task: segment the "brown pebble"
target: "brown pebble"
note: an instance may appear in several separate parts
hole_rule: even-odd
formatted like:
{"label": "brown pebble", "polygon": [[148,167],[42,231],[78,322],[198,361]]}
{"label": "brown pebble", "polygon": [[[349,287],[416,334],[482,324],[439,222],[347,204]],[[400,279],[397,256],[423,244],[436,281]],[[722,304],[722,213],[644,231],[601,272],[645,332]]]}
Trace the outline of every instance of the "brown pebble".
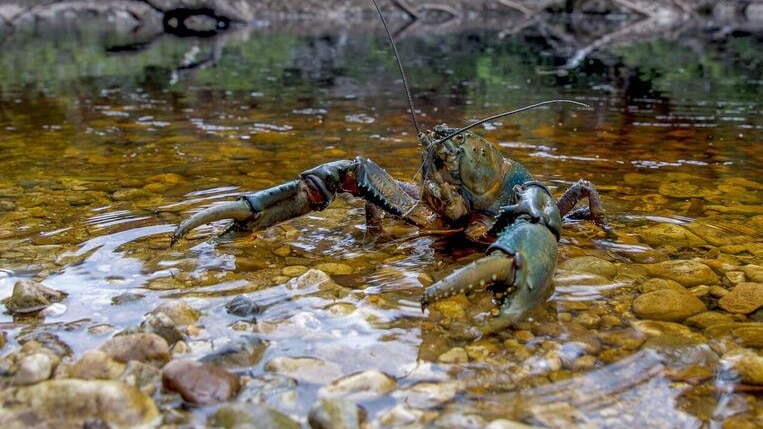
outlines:
{"label": "brown pebble", "polygon": [[236,396],[240,388],[239,377],[215,364],[198,362],[193,360],[182,359],[170,362],[162,369],[162,383],[165,388],[179,393],[189,403],[200,405],[210,405],[226,401]]}

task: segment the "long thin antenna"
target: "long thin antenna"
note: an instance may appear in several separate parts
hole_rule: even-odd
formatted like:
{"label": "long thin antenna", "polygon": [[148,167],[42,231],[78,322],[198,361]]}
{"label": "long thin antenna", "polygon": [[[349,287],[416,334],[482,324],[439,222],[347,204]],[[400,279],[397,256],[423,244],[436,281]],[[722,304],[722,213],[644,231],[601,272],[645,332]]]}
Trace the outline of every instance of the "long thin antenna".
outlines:
{"label": "long thin antenna", "polygon": [[412,121],[417,133],[417,136],[421,134],[419,125],[415,115],[415,108],[401,61],[394,41],[382,12],[376,0],[371,0],[373,3],[378,13],[386,33],[395,56],[395,59],[399,68],[400,73],[407,98],[409,103]]}
{"label": "long thin antenna", "polygon": [[556,99],[552,100],[548,100],[526,106],[513,110],[501,113],[487,117],[457,130],[442,138],[434,142],[434,144],[439,144],[449,139],[474,127],[496,119],[511,115],[552,103],[569,103],[585,107],[590,109],[591,106],[577,101],[564,99]]}

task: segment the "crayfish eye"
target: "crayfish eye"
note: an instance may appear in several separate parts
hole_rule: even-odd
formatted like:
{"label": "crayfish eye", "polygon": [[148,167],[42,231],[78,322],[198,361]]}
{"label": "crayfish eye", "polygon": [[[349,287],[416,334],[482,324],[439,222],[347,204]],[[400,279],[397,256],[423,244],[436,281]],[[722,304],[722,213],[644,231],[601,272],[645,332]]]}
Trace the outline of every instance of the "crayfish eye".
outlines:
{"label": "crayfish eye", "polygon": [[454,138],[457,143],[459,143],[463,142],[464,138],[465,137],[461,134],[457,135],[456,134],[455,138]]}

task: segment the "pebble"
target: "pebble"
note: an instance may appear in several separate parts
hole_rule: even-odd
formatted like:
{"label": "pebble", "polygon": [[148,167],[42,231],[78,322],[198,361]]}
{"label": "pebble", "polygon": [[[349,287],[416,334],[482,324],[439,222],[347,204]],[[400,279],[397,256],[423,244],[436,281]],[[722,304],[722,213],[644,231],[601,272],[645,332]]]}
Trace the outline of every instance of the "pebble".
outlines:
{"label": "pebble", "polygon": [[299,381],[304,382],[318,384],[326,384],[336,379],[341,376],[341,369],[337,364],[312,357],[297,357],[279,356],[271,360],[265,364],[265,370],[271,372],[291,377]]}
{"label": "pebble", "polygon": [[721,308],[731,313],[742,314],[748,314],[754,312],[763,305],[763,283],[744,282],[738,284],[726,295],[719,299],[718,303]]}
{"label": "pebble", "polygon": [[161,379],[161,370],[151,365],[133,360],[126,364],[124,372],[118,378],[118,380],[137,388],[147,395],[152,395],[161,389],[162,384]]}
{"label": "pebble", "polygon": [[282,274],[287,277],[295,277],[300,276],[307,272],[309,268],[305,266],[301,265],[293,265],[291,266],[287,266],[282,269]]}
{"label": "pebble", "polygon": [[170,346],[184,339],[183,335],[173,321],[164,313],[148,313],[138,329],[138,332],[153,333],[165,339],[165,340]]}
{"label": "pebble", "polygon": [[209,418],[207,426],[221,428],[257,428],[280,429],[300,429],[301,425],[286,415],[274,409],[262,404],[256,403],[248,403],[244,404],[226,404],[221,407]]}
{"label": "pebble", "polygon": [[733,319],[727,314],[714,311],[707,311],[695,315],[688,318],[684,321],[687,325],[699,328],[700,329],[705,329],[711,326],[722,324],[733,323]]}
{"label": "pebble", "polygon": [[351,266],[345,264],[339,263],[334,263],[329,262],[325,263],[318,264],[315,268],[324,272],[330,275],[345,275],[352,274],[354,270]]}
{"label": "pebble", "polygon": [[3,405],[0,409],[0,427],[20,427],[19,422],[37,423],[54,422],[56,427],[88,427],[87,422],[99,421],[106,427],[137,427],[152,428],[158,426],[161,421],[159,411],[152,399],[135,388],[119,381],[99,380],[58,379],[41,382],[28,386],[10,388],[0,391],[0,401]]}
{"label": "pebble", "polygon": [[240,388],[239,377],[212,363],[199,362],[187,359],[179,359],[169,363],[162,369],[162,383],[165,388],[178,392],[188,403],[199,405],[210,405],[230,400],[236,396]]}
{"label": "pebble", "polygon": [[558,268],[572,271],[585,272],[601,276],[611,280],[617,275],[617,267],[611,262],[592,256],[582,256],[568,259],[559,264]]}
{"label": "pebble", "polygon": [[763,385],[763,357],[750,350],[744,349],[738,349],[725,353],[721,360],[725,365],[738,374],[743,383],[759,385]]}
{"label": "pebble", "polygon": [[151,314],[155,314],[162,313],[169,317],[176,326],[181,327],[195,324],[199,320],[201,313],[182,300],[167,300],[158,305],[155,309],[151,311]]}
{"label": "pebble", "polygon": [[496,419],[487,424],[484,429],[538,429],[534,426],[527,425],[523,423],[505,419]]}
{"label": "pebble", "polygon": [[49,306],[54,303],[59,302],[66,298],[68,294],[64,292],[53,289],[41,283],[29,280],[21,280],[15,283],[11,296],[5,303],[6,308],[10,313],[23,314],[31,313],[39,311]]}
{"label": "pebble", "polygon": [[400,401],[416,409],[430,409],[438,407],[450,401],[455,397],[462,387],[460,383],[451,381],[435,382],[428,382],[424,381],[415,384],[405,389],[396,391],[391,395]]}
{"label": "pebble", "polygon": [[354,402],[345,398],[334,398],[330,399],[324,398],[315,402],[310,409],[308,413],[308,422],[311,429],[360,429],[361,423],[365,418],[365,411]]}
{"label": "pebble", "polygon": [[13,384],[18,386],[23,385],[31,385],[50,378],[56,365],[58,364],[58,359],[49,353],[43,352],[37,352],[22,357],[18,363],[13,379]]}
{"label": "pebble", "polygon": [[153,333],[136,333],[132,334],[118,335],[102,344],[99,349],[107,354],[114,359],[120,362],[126,363],[131,360],[136,360],[158,366],[162,366],[170,360],[169,347],[165,339]]}
{"label": "pebble", "polygon": [[225,305],[226,310],[229,314],[243,318],[255,316],[261,312],[261,308],[250,298],[245,295],[237,295]]}
{"label": "pebble", "polygon": [[638,231],[637,233],[642,242],[656,247],[661,246],[668,245],[676,247],[694,247],[706,244],[704,240],[684,227],[680,225],[664,223],[648,226]]}
{"label": "pebble", "polygon": [[756,265],[752,264],[748,264],[743,267],[743,271],[746,277],[749,281],[759,283],[763,283],[763,267]]}
{"label": "pebble", "polygon": [[63,374],[66,378],[114,380],[124,372],[125,364],[112,359],[109,355],[102,351],[98,350],[91,350],[84,353],[75,363],[67,365]]}
{"label": "pebble", "polygon": [[718,283],[718,278],[711,268],[704,264],[696,261],[686,260],[674,260],[661,262],[654,264],[649,264],[645,266],[650,275],[676,281],[686,287],[691,287],[705,284],[708,285],[713,285]]}
{"label": "pebble", "polygon": [[373,369],[345,376],[335,380],[321,388],[318,392],[319,397],[324,398],[343,397],[357,401],[363,401],[380,397],[385,395],[394,390],[397,386],[396,380],[390,376],[376,369]]}
{"label": "pebble", "polygon": [[201,358],[200,361],[205,362],[211,362],[226,368],[247,368],[255,366],[260,361],[268,346],[268,342],[260,338],[253,335],[242,335],[230,343]]}
{"label": "pebble", "polygon": [[442,363],[453,364],[458,364],[467,363],[469,359],[467,353],[464,348],[460,347],[454,347],[438,356],[438,361]]}

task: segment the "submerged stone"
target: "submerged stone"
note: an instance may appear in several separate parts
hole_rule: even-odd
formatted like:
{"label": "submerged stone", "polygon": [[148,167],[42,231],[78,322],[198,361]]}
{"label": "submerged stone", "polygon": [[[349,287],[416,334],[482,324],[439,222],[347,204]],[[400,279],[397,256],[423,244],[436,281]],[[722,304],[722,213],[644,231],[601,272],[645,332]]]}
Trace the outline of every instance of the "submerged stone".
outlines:
{"label": "submerged stone", "polygon": [[186,326],[195,324],[199,320],[201,313],[197,310],[193,308],[188,304],[181,300],[167,300],[158,305],[155,309],[151,311],[151,314],[157,314],[162,313],[169,317],[176,326]]}
{"label": "submerged stone", "polygon": [[601,276],[610,279],[614,278],[617,274],[617,267],[612,262],[592,256],[582,256],[568,259],[559,264],[559,268],[572,271],[585,272]]}
{"label": "submerged stone", "polygon": [[359,429],[365,417],[363,409],[353,402],[344,398],[323,398],[314,403],[308,414],[308,422],[311,429]]}
{"label": "submerged stone", "polygon": [[212,427],[231,428],[258,428],[281,429],[300,429],[300,424],[281,412],[262,404],[256,403],[249,403],[245,404],[226,404],[216,411],[208,420],[208,426]]}
{"label": "submerged stone", "polygon": [[763,283],[744,282],[738,284],[727,294],[718,301],[719,306],[730,313],[747,314],[754,312],[763,305]]}
{"label": "submerged stone", "polygon": [[370,370],[348,375],[333,381],[329,384],[322,387],[319,391],[319,396],[324,398],[333,397],[346,397],[356,400],[365,400],[378,397],[383,396],[395,389],[397,385],[396,380],[388,375],[378,370]]}
{"label": "submerged stone", "polygon": [[319,384],[325,384],[337,378],[341,375],[341,368],[337,364],[312,357],[295,357],[279,356],[271,360],[265,364],[265,370],[294,378],[301,382],[305,382]]}
{"label": "submerged stone", "polygon": [[675,260],[661,262],[654,264],[649,264],[645,266],[650,275],[676,281],[686,287],[691,287],[704,284],[711,285],[718,283],[718,277],[711,268],[704,264],[696,261],[688,260]]}
{"label": "submerged stone", "polygon": [[641,295],[634,300],[632,309],[635,316],[642,319],[646,319],[668,321],[682,321],[687,318],[703,312],[707,311],[706,305],[696,297],[687,291],[683,292],[672,289],[659,289]]}
{"label": "submerged stone", "polygon": [[158,426],[161,420],[159,412],[152,399],[133,387],[119,381],[65,379],[45,381],[29,386],[11,388],[0,391],[0,427],[16,427],[20,421],[27,427],[85,427],[97,421],[101,427],[128,428],[153,428]]}
{"label": "submerged stone", "polygon": [[17,282],[14,286],[12,294],[5,302],[6,309],[11,313],[22,314],[33,313],[44,309],[54,303],[60,302],[69,295],[65,292],[53,289],[43,284],[29,280],[22,280]]}
{"label": "submerged stone", "polygon": [[236,396],[240,388],[239,377],[215,364],[190,360],[176,360],[166,364],[162,371],[162,382],[165,388],[176,391],[189,403],[200,405],[210,405],[226,401]]}
{"label": "submerged stone", "polygon": [[153,333],[137,333],[133,334],[119,335],[107,341],[101,345],[100,350],[104,352],[119,362],[127,363],[131,360],[136,360],[154,365],[161,366],[168,362],[170,358],[169,351],[169,347],[165,339]]}

